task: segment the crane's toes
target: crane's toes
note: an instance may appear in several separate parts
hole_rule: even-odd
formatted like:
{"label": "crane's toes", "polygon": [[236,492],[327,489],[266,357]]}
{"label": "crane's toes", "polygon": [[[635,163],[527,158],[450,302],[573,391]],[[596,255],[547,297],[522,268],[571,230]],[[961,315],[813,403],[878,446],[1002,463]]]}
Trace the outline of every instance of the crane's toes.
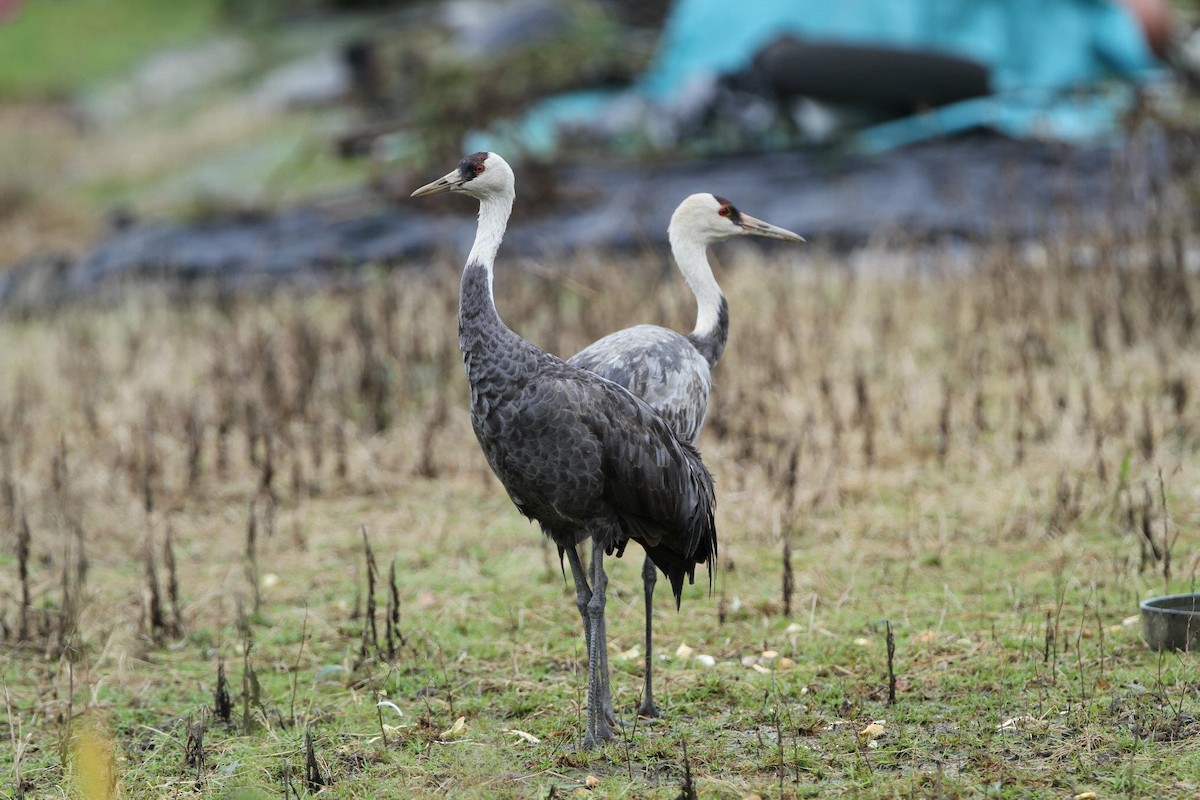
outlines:
{"label": "crane's toes", "polygon": [[623,729],[629,727],[630,723],[628,723],[616,716],[614,710],[610,707],[605,710],[605,718],[610,728],[621,728]]}
{"label": "crane's toes", "polygon": [[638,718],[641,724],[657,724],[663,721],[661,713],[655,704],[644,704],[638,708]]}
{"label": "crane's toes", "polygon": [[583,739],[582,746],[582,750],[594,750],[602,747],[614,738],[611,728],[606,725],[599,728],[594,732],[588,732]]}

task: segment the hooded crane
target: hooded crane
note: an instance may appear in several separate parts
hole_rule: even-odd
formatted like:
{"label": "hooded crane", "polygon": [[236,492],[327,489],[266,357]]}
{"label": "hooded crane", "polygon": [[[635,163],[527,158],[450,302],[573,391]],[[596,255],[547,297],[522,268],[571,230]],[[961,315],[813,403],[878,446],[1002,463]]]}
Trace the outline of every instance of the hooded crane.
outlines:
{"label": "hooded crane", "polygon": [[[573,356],[567,363],[589,370],[623,386],[650,404],[673,428],[681,440],[695,446],[705,420],[711,387],[711,373],[725,349],[729,326],[728,303],[715,280],[706,255],[707,245],[737,236],[752,235],[803,243],[803,237],[740,212],[727,199],[707,193],[690,195],[674,211],[668,229],[668,237],[676,263],[697,299],[697,319],[694,330],[687,336],[659,326],[643,324],[610,334]],[[652,599],[657,577],[654,560],[648,556],[643,563],[645,606],[645,662],[644,685],[638,713],[642,718],[660,717],[652,692]]]}
{"label": "hooded crane", "polygon": [[[470,391],[472,425],[488,462],[519,511],[536,522],[570,562],[588,655],[588,709],[584,746],[593,746],[611,738],[604,611],[607,580],[602,560],[606,554],[621,554],[629,539],[642,544],[652,562],[668,576],[678,602],[685,576],[693,582],[696,565],[708,564],[710,585],[717,549],[712,478],[691,445],[677,438],[671,427],[649,405],[619,385],[567,363],[520,338],[499,317],[493,298],[493,264],[515,198],[514,175],[508,164],[495,153],[481,152],[465,157],[454,171],[414,191],[414,197],[450,192],[463,192],[481,201],[477,233],[462,276],[459,311],[459,335]],[[585,572],[575,546],[588,537],[593,541],[590,575]]]}

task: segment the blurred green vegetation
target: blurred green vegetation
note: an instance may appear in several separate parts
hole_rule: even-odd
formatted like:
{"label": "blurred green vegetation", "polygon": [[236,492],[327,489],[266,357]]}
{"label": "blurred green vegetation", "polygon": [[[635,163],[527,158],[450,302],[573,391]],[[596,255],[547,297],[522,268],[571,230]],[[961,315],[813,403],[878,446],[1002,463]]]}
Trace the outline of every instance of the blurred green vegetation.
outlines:
{"label": "blurred green vegetation", "polygon": [[[218,209],[240,210],[286,204],[359,186],[367,179],[365,162],[341,159],[329,141],[353,116],[344,106],[292,107],[265,104],[256,93],[271,71],[298,59],[335,48],[356,22],[343,16],[304,17],[312,3],[287,9],[266,6],[264,0],[27,0],[0,27],[0,196],[0,268],[44,250],[77,252],[101,235],[105,211],[200,218]],[[249,54],[235,71],[198,76],[178,90],[143,99],[135,76],[154,54],[215,43]]]}
{"label": "blurred green vegetation", "polygon": [[129,69],[148,53],[165,46],[185,44],[211,32],[221,23],[221,0],[185,0],[176,3],[165,0],[26,0],[0,29],[0,97],[27,99],[61,96]]}

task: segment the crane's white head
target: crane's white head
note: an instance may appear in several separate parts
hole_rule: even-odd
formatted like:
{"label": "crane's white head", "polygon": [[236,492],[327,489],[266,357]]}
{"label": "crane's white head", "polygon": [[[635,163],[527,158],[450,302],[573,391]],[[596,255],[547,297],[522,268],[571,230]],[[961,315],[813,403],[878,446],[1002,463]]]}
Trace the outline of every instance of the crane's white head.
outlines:
{"label": "crane's white head", "polygon": [[515,191],[515,176],[510,166],[501,156],[492,152],[478,152],[463,158],[455,169],[446,175],[414,191],[411,196],[418,197],[448,192],[461,192],[480,200],[507,195],[513,195]]}
{"label": "crane's white head", "polygon": [[726,199],[709,193],[698,193],[687,197],[673,213],[669,227],[670,238],[688,240],[708,244],[739,236],[752,235],[794,242],[805,242],[802,237],[792,232],[757,219],[741,212]]}

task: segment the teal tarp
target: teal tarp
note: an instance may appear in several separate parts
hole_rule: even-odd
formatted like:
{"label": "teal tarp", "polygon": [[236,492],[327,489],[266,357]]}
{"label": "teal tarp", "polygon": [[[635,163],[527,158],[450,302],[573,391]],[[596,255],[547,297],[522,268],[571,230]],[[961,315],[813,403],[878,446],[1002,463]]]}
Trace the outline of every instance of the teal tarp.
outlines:
{"label": "teal tarp", "polygon": [[669,18],[653,65],[638,87],[650,97],[663,98],[679,91],[693,75],[734,72],[746,66],[761,47],[780,35],[791,34],[798,38],[858,44],[874,44],[946,53],[970,58],[991,68],[995,90],[1089,86],[1109,77],[1140,78],[1157,67],[1135,20],[1124,7],[1107,0],[824,0],[757,0],[737,3],[724,0],[678,0]]}
{"label": "teal tarp", "polygon": [[[1122,5],[1104,0],[745,0],[678,0],[669,17],[652,66],[630,91],[615,94],[591,92],[553,98],[504,131],[516,146],[529,150],[553,149],[556,124],[600,119],[612,113],[615,103],[671,106],[687,93],[688,86],[745,68],[763,46],[784,34],[815,41],[898,47],[968,57],[989,67],[994,94],[863,130],[858,140],[866,150],[882,150],[934,135],[990,126],[1014,137],[1036,137],[1075,141],[1111,135],[1133,99],[1132,84],[1150,79],[1159,68],[1134,18]],[[484,137],[473,144],[490,147],[495,138]]]}

